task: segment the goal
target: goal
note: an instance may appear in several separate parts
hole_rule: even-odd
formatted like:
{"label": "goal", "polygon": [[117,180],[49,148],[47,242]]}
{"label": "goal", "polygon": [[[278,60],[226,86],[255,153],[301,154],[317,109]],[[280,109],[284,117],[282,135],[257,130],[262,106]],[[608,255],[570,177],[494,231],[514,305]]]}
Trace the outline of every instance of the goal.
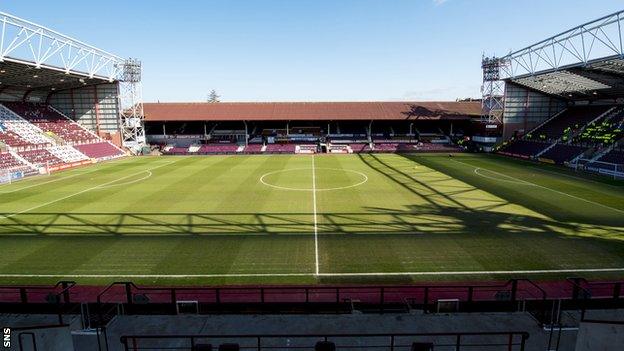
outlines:
{"label": "goal", "polygon": [[0,170],[0,184],[10,184],[12,179],[11,172],[7,170],[1,169]]}
{"label": "goal", "polygon": [[598,161],[593,161],[585,159],[579,159],[573,166],[576,170],[581,169],[588,171],[597,173],[617,179],[624,179],[624,165],[606,162]]}

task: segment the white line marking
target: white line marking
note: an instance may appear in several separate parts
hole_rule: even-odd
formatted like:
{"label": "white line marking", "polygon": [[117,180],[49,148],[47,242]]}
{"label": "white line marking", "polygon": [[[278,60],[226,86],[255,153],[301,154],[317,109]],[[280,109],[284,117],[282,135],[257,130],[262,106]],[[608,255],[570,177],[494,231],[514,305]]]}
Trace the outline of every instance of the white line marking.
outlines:
{"label": "white line marking", "polygon": [[147,173],[147,175],[141,178],[134,180],[126,182],[104,186],[100,186],[96,189],[105,189],[119,186],[128,185],[140,182],[149,178],[153,175],[151,171],[147,170],[145,171],[140,172],[143,173]]}
{"label": "white line marking", "polygon": [[[266,177],[271,175],[283,172],[298,171],[303,170],[307,171],[310,168],[292,168],[290,169],[278,170],[270,172],[263,174],[260,178],[260,182],[265,185],[271,187],[282,190],[297,191],[314,191],[310,188],[301,188],[285,187],[276,185],[269,183],[265,180]],[[363,178],[360,182],[354,184],[341,187],[326,188],[316,189],[316,192],[327,191],[342,190],[351,188],[359,186],[367,182],[368,178],[366,174],[358,171],[348,169],[328,168],[320,167],[315,169],[339,171],[344,172],[348,172],[352,173],[357,174]]]}
{"label": "white line marking", "polygon": [[318,237],[317,214],[316,186],[315,165],[315,159],[313,154],[312,157],[312,185],[313,203],[314,225],[314,230],[315,252],[315,275],[319,276],[319,252]]}
{"label": "white line marking", "polygon": [[[67,179],[101,170],[101,165],[118,164],[122,162],[115,162],[122,160],[124,161],[131,160],[131,158],[120,158],[122,159],[110,160],[105,163],[101,163],[95,164],[90,167],[92,169],[86,172],[79,173],[55,179],[46,181],[41,183],[37,183],[20,188],[9,191],[4,191],[0,192],[0,194],[8,194],[19,191],[38,186],[62,180]],[[20,179],[14,183],[4,184],[0,185],[0,189],[8,188],[11,185],[17,183],[21,184],[28,183],[33,183],[41,179],[47,175],[38,175]],[[70,169],[66,171],[72,171],[77,169]]]}
{"label": "white line marking", "polygon": [[[567,173],[566,171],[572,171],[572,168],[568,169],[561,172],[558,172],[544,168],[540,164],[535,162],[517,158],[513,158],[513,160],[522,162],[526,164],[530,167],[539,171],[570,178],[584,181],[588,181],[597,184],[610,187],[621,190],[623,189],[623,186],[610,184],[592,179],[579,176],[572,175]],[[505,158],[509,158],[508,156],[504,156]]]}
{"label": "white line marking", "polygon": [[44,182],[26,186],[8,191],[4,191],[0,192],[0,194],[9,194],[27,189],[47,184],[59,181],[61,180],[73,178],[77,176],[94,172],[96,170],[91,170],[91,171],[72,175],[55,179],[46,181]]}
{"label": "white line marking", "polygon": [[[483,174],[479,171],[484,169],[480,168],[474,168],[474,173],[482,177],[493,180],[497,181],[508,182],[508,183],[524,185],[532,186],[534,184],[532,184],[522,181],[511,180],[501,179],[493,177]],[[490,171],[488,170],[485,169],[487,171]]]}
{"label": "white line marking", "polygon": [[598,268],[594,269],[564,269],[542,270],[524,270],[492,271],[459,271],[419,272],[385,272],[363,273],[321,273],[320,276],[401,276],[413,276],[436,275],[483,275],[518,274],[542,274],[563,273],[602,272],[617,272],[624,271],[624,268]]}
{"label": "white line marking", "polygon": [[86,278],[216,278],[239,277],[305,277],[316,276],[312,273],[241,273],[239,274],[235,273],[227,274],[172,274],[168,275],[154,274],[73,274],[0,274],[0,277],[5,278],[44,278],[63,277]]}
{"label": "white line marking", "polygon": [[[101,168],[96,166],[97,165],[93,165],[93,169],[90,170],[86,172],[83,172],[63,177],[50,180],[40,183],[38,183],[26,186],[8,191],[1,191],[0,194],[8,194],[16,192],[35,187],[55,182],[62,180],[69,179],[82,175],[84,175],[92,173],[101,170]],[[35,178],[32,180],[37,180],[41,178]]]}
{"label": "white line marking", "polygon": [[336,277],[383,276],[403,276],[470,275],[502,275],[525,274],[545,274],[568,273],[580,273],[623,272],[624,268],[605,268],[587,269],[582,268],[578,269],[527,270],[487,271],[446,271],[398,272],[380,272],[358,273],[234,273],[212,274],[9,274],[0,274],[1,278],[56,278],[60,277],[77,278],[217,278],[240,277]]}
{"label": "white line marking", "polygon": [[[527,181],[508,175],[502,173],[487,169],[481,168],[481,169],[510,178],[528,185],[531,185],[563,195],[595,205],[615,211],[620,213],[624,213],[624,210],[622,210],[615,208],[599,203],[573,195],[560,191],[544,186]],[[471,167],[478,168],[471,164],[456,160],[452,159],[452,161]]]}
{"label": "white line marking", "polygon": [[160,168],[171,164],[180,161],[178,160],[166,163],[149,169],[140,171],[99,185],[86,189],[80,191],[45,203],[29,208],[25,210],[8,215],[4,216],[0,216],[0,220],[10,218],[15,216],[21,214],[58,202],[62,201],[67,199],[99,188],[116,182],[142,173]]}

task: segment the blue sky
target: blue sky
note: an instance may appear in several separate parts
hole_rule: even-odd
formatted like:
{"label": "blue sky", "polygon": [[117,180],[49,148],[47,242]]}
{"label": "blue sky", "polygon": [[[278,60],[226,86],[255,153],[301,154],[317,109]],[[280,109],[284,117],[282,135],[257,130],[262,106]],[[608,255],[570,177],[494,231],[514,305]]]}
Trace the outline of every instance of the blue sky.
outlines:
{"label": "blue sky", "polygon": [[144,69],[143,86],[145,101],[204,101],[209,89],[216,89],[224,101],[354,101],[377,100],[453,100],[459,97],[478,97],[481,77],[480,62],[482,53],[502,55],[582,23],[624,8],[622,0],[526,0],[522,1],[460,0],[204,0],[200,1],[130,0],[89,1],[81,0],[1,0],[0,10],[38,23],[124,57],[136,57],[142,60]]}

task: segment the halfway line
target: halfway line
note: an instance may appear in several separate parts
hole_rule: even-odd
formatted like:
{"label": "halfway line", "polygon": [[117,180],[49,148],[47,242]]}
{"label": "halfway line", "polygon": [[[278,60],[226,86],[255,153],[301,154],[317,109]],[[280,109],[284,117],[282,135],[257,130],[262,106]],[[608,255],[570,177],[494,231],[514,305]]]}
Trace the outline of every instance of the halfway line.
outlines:
{"label": "halfway line", "polygon": [[314,229],[315,251],[315,275],[319,275],[319,254],[318,237],[317,214],[316,188],[315,169],[315,159],[313,153],[312,158],[312,185],[313,203],[314,225]]}

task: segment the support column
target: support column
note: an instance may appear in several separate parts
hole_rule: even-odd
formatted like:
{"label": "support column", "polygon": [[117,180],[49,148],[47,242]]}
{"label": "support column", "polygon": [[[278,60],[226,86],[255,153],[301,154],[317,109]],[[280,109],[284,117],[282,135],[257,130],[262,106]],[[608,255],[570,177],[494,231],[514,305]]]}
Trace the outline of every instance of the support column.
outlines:
{"label": "support column", "polygon": [[100,135],[100,119],[99,106],[99,102],[97,90],[97,85],[93,85],[93,92],[95,112],[96,126],[96,133],[99,137]]}
{"label": "support column", "polygon": [[248,126],[246,121],[243,121],[245,129],[245,146],[248,146],[248,140],[249,136],[248,131]]}
{"label": "support column", "polygon": [[77,117],[76,113],[76,109],[74,97],[74,89],[70,89],[70,95],[71,105],[72,117],[74,121],[78,122],[76,118]]}

